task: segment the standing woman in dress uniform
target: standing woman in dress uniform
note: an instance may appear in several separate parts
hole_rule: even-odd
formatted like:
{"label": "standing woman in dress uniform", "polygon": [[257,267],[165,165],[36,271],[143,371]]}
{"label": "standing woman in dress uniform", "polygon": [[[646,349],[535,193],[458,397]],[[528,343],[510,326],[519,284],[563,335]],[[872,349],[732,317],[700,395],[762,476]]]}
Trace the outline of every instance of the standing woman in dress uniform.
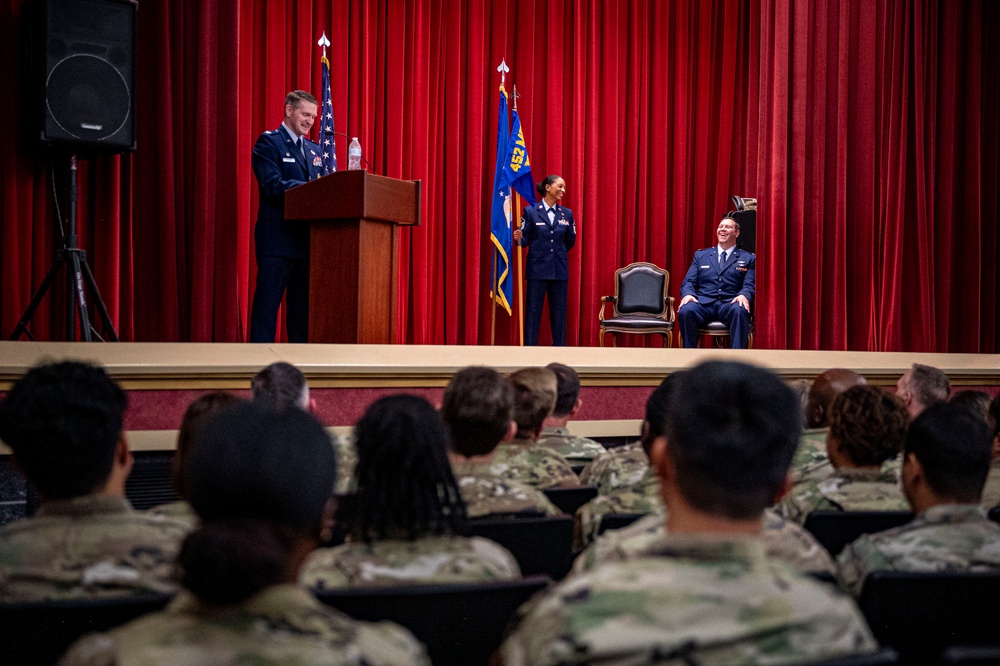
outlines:
{"label": "standing woman in dress uniform", "polygon": [[542,199],[536,205],[524,207],[520,228],[514,231],[513,240],[520,246],[529,245],[526,270],[527,288],[524,331],[525,345],[537,346],[544,299],[548,293],[551,328],[554,346],[566,346],[566,315],[568,272],[567,252],[576,244],[576,226],[572,211],[558,204],[565,192],[564,178],[554,174],[546,177],[536,188]]}

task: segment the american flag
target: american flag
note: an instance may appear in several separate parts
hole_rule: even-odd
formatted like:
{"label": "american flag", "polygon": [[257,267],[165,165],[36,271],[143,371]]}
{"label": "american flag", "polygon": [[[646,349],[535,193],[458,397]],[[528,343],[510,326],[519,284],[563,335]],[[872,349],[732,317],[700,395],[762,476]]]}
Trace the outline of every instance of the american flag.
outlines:
{"label": "american flag", "polygon": [[322,70],[322,97],[319,140],[319,144],[322,150],[323,175],[327,175],[337,171],[336,145],[335,141],[334,118],[332,105],[329,61],[325,55],[321,58]]}

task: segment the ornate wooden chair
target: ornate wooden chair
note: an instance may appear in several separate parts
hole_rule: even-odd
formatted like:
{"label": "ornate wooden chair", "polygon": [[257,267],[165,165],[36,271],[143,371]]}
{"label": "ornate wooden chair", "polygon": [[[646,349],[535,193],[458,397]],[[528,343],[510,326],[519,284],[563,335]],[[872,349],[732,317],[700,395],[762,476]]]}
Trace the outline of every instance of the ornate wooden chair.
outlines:
{"label": "ornate wooden chair", "polygon": [[[604,346],[605,335],[611,333],[613,346],[617,346],[617,335],[621,333],[634,334],[657,334],[662,336],[664,348],[672,346],[672,335],[676,316],[673,297],[668,296],[669,275],[667,271],[647,262],[636,262],[617,270],[615,274],[616,292],[614,296],[602,296],[599,314],[600,346]],[[605,307],[610,302],[613,307],[612,317],[605,319]]]}

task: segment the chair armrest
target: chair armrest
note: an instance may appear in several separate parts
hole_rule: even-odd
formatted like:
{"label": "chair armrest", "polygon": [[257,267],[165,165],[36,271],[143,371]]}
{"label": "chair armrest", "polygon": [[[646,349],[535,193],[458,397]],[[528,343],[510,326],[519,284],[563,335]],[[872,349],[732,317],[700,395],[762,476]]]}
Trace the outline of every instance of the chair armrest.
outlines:
{"label": "chair armrest", "polygon": [[599,322],[604,322],[604,313],[606,304],[609,303],[616,304],[616,297],[612,296],[601,296],[601,304],[598,315],[599,317]]}
{"label": "chair armrest", "polygon": [[669,295],[666,300],[667,300],[668,311],[666,321],[671,322],[675,322],[676,318],[675,302],[675,298]]}

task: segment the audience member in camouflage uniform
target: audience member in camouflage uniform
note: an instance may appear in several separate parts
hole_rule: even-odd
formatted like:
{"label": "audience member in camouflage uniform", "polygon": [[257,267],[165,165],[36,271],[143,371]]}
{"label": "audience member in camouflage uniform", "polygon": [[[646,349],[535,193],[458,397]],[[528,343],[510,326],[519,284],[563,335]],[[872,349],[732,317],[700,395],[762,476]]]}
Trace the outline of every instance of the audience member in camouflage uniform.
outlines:
{"label": "audience member in camouflage uniform", "polygon": [[[580,550],[596,536],[603,515],[614,513],[648,513],[663,510],[658,478],[654,469],[647,464],[644,472],[632,485],[623,487],[595,498],[578,509],[574,529],[574,550]],[[645,460],[654,440],[663,435],[671,393],[683,374],[682,370],[667,376],[647,399],[641,431],[640,442]]]}
{"label": "audience member in camouflage uniform", "polygon": [[315,551],[305,563],[299,580],[319,590],[346,586],[377,586],[510,579],[521,576],[514,557],[499,545],[485,539],[457,536],[466,530],[466,509],[447,458],[448,432],[440,416],[425,399],[407,394],[382,398],[371,405],[354,429],[359,459],[357,471],[358,492],[341,512],[349,527],[347,544]]}
{"label": "audience member in camouflage uniform", "polygon": [[258,404],[245,403],[211,417],[197,434],[186,476],[190,502],[202,521],[186,540],[180,556],[185,591],[178,595],[163,612],[153,613],[105,634],[82,638],[63,659],[63,665],[221,663],[427,664],[426,653],[408,631],[390,623],[364,624],[321,604],[294,582],[304,554],[317,545],[319,536],[332,526],[331,492],[336,476],[336,462],[329,437],[319,422],[302,410],[265,410]]}
{"label": "audience member in camouflage uniform", "polygon": [[[304,374],[295,366],[285,362],[274,362],[261,370],[251,379],[251,391],[254,401],[279,410],[294,407],[315,415],[316,411],[316,402],[310,395],[310,389]],[[352,437],[348,436],[333,436],[332,440],[337,460],[338,475],[334,490],[339,496],[354,492],[354,474],[357,462],[357,455],[353,445]]]}
{"label": "audience member in camouflage uniform", "polygon": [[544,421],[551,413],[556,401],[557,385],[555,374],[546,368],[525,368],[509,375],[506,380],[514,391],[514,419],[517,424],[517,435],[512,441],[500,444],[494,453],[493,472],[504,479],[529,485],[539,489],[575,486],[579,485],[579,479],[566,460],[552,449],[537,445],[537,440]]}
{"label": "audience member in camouflage uniform", "polygon": [[992,400],[990,405],[987,420],[993,434],[991,454],[992,458],[990,468],[983,491],[981,505],[986,511],[1000,504],[1000,394]]}
{"label": "audience member in camouflage uniform", "polygon": [[516,431],[516,424],[513,420],[513,391],[495,369],[479,366],[462,369],[453,376],[442,398],[441,415],[448,426],[451,437],[450,462],[469,517],[474,518],[495,515],[511,515],[527,512],[558,515],[559,511],[540,490],[527,485],[502,479],[491,471],[494,451],[500,442],[512,440]]}
{"label": "audience member in camouflage uniform", "polygon": [[900,488],[895,472],[883,465],[900,454],[908,422],[908,414],[901,400],[873,386],[854,386],[835,398],[830,414],[831,422],[827,439],[828,453],[834,472],[825,479],[805,481],[795,485],[780,505],[781,511],[786,518],[803,523],[809,512],[816,510],[907,510],[908,506]]}
{"label": "audience member in camouflage uniform", "polygon": [[557,400],[552,414],[545,421],[536,445],[552,448],[571,463],[585,463],[595,458],[605,451],[604,446],[591,439],[571,434],[568,429],[568,422],[575,417],[582,405],[582,400],[579,396],[580,390],[580,382],[578,374],[570,367],[560,363],[551,363],[546,367],[557,376]]}
{"label": "audience member in camouflage uniform", "polygon": [[912,419],[932,405],[947,401],[951,392],[951,385],[948,376],[938,368],[917,363],[914,363],[912,367],[897,381],[896,395],[904,402]]}
{"label": "audience member in camouflage uniform", "polygon": [[866,380],[861,374],[845,369],[836,368],[825,371],[816,377],[809,389],[805,410],[806,427],[792,461],[792,483],[827,478],[833,471],[826,452],[826,437],[830,421],[830,412],[834,399],[850,387],[866,385]]}
{"label": "audience member in camouflage uniform", "polygon": [[685,373],[672,397],[664,436],[655,439],[649,457],[662,482],[662,496],[667,509],[667,535],[650,545],[643,556],[603,565],[568,579],[522,608],[515,628],[502,647],[501,659],[507,664],[644,663],[672,661],[703,664],[758,663],[800,663],[873,650],[877,647],[853,601],[828,585],[814,581],[781,562],[768,559],[759,535],[764,509],[784,490],[791,458],[801,431],[797,401],[792,391],[770,372],[739,363],[707,362]]}
{"label": "audience member in camouflage uniform", "polygon": [[989,465],[991,453],[990,433],[985,421],[964,407],[942,403],[924,410],[911,424],[905,440],[902,474],[903,489],[917,518],[906,525],[871,535],[864,535],[846,547],[838,559],[842,583],[858,595],[867,574],[876,570],[923,572],[940,571],[1000,571],[1000,526],[990,520],[978,505]]}
{"label": "audience member in camouflage uniform", "polygon": [[[812,574],[836,574],[836,567],[834,561],[824,547],[807,531],[796,523],[786,520],[773,510],[769,509],[764,512],[764,523],[761,535],[767,557],[785,562],[802,572]],[[651,545],[663,539],[666,534],[665,508],[652,513],[623,528],[606,532],[595,539],[574,561],[573,573],[581,573],[590,570],[603,563],[621,561],[645,555]]]}
{"label": "audience member in camouflage uniform", "polygon": [[35,516],[0,528],[0,602],[119,596],[176,591],[174,560],[188,527],[182,522],[133,511],[125,496],[125,483],[134,462],[122,431],[126,395],[100,368],[77,362],[64,362],[37,366],[16,383],[0,406],[0,436],[13,451],[13,461],[38,491],[40,505]]}
{"label": "audience member in camouflage uniform", "polygon": [[191,402],[183,416],[178,435],[175,451],[172,462],[171,479],[173,487],[182,500],[154,507],[147,512],[152,515],[165,516],[184,521],[193,528],[197,522],[197,515],[186,499],[187,495],[186,481],[187,465],[190,455],[190,450],[196,434],[211,417],[220,412],[243,402],[237,396],[226,393],[217,392],[205,394]]}
{"label": "audience member in camouflage uniform", "polygon": [[645,471],[649,466],[649,462],[640,440],[607,450],[586,465],[579,475],[581,484],[596,487],[599,495],[606,495],[618,488],[634,485],[641,479]]}

